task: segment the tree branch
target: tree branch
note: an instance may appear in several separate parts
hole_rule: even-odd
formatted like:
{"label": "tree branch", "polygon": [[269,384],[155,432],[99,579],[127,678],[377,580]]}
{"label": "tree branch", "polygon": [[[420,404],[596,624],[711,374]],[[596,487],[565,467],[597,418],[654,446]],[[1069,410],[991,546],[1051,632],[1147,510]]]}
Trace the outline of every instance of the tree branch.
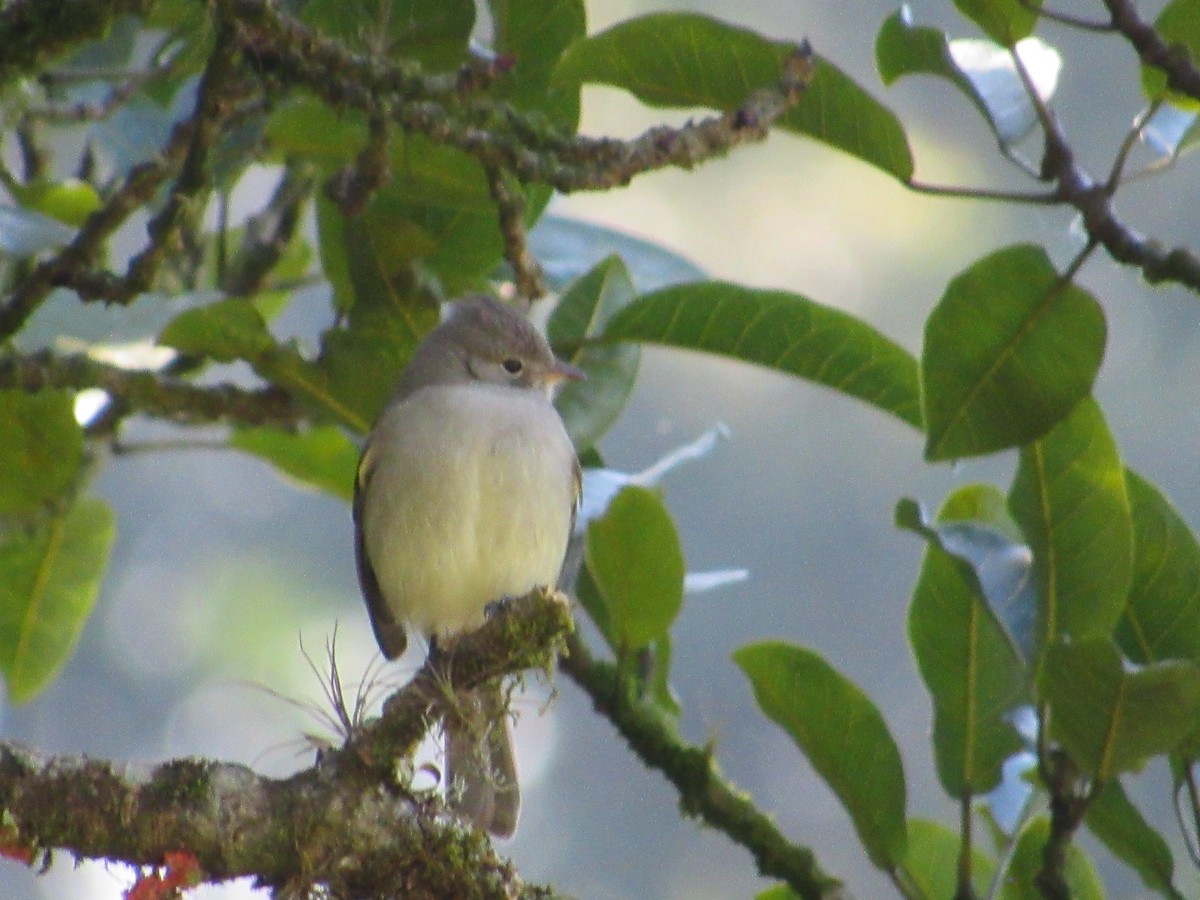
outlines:
{"label": "tree branch", "polygon": [[197,386],[184,381],[165,378],[151,372],[127,369],[99,362],[84,354],[58,355],[48,349],[28,354],[8,354],[0,356],[0,388],[34,391],[50,388],[66,388],[77,390],[100,388],[126,410],[186,424],[207,424],[222,422],[244,425],[273,425],[293,428],[307,417],[288,392],[274,387],[258,390],[250,390],[229,384]]}
{"label": "tree branch", "polygon": [[290,87],[303,86],[335,107],[360,109],[370,115],[386,114],[403,128],[465,152],[487,168],[507,170],[524,182],[545,183],[563,192],[603,189],[626,184],[636,175],[670,166],[689,168],[705,160],[720,156],[742,143],[764,139],[774,121],[798,103],[814,74],[811,49],[805,42],[785,60],[778,85],[755,92],[735,110],[678,128],[657,127],[630,141],[590,139],[567,134],[491,98],[471,99],[477,82],[457,76],[427,76],[415,62],[391,63],[363,57],[289,19],[266,0],[222,0],[220,5],[238,20],[239,35],[248,62],[264,75]]}
{"label": "tree branch", "polygon": [[38,0],[18,0],[4,6],[0,14],[0,45],[5,51],[0,57],[0,85],[5,85],[19,75],[34,71],[54,57],[89,39],[102,35],[112,22],[124,15],[144,15],[153,5],[152,0],[75,0],[69,3],[45,3]]}
{"label": "tree branch", "polygon": [[1183,45],[1169,45],[1153,26],[1141,19],[1133,0],[1103,0],[1112,18],[1112,26],[1127,38],[1139,55],[1143,63],[1160,69],[1167,75],[1167,86],[1171,89],[1200,101],[1200,70]]}
{"label": "tree branch", "polygon": [[756,808],[747,796],[720,775],[710,747],[698,747],[686,744],[662,713],[637,697],[637,691],[613,664],[594,659],[577,634],[568,639],[567,654],[559,660],[560,668],[591,697],[597,711],[610,720],[645,765],[661,771],[679,791],[682,810],[721,831],[751,852],[762,875],[785,880],[800,897],[827,900],[846,896],[839,881],[821,870],[811,851],[788,841],[768,817]]}
{"label": "tree branch", "polygon": [[524,884],[509,862],[497,856],[486,836],[455,821],[435,794],[416,794],[394,778],[398,760],[410,755],[430,726],[448,712],[454,693],[527,668],[546,668],[573,625],[566,596],[540,589],[509,604],[479,630],[458,640],[453,654],[426,663],[413,680],[389,699],[380,718],[354,729],[343,747],[322,752],[312,767],[285,779],[266,778],[239,764],[185,758],[154,765],[121,764],[75,756],[51,756],[14,743],[0,744],[0,808],[5,809],[9,844],[66,849],[79,856],[119,860],[137,866],[160,864],[167,853],[183,850],[197,857],[206,880],[219,881],[250,875],[285,896],[304,896],[323,884],[331,896],[434,898],[535,898],[552,896],[548,889]]}
{"label": "tree branch", "polygon": [[1116,261],[1139,267],[1148,282],[1174,281],[1200,292],[1200,257],[1184,245],[1167,250],[1159,241],[1144,236],[1124,224],[1116,215],[1112,206],[1112,196],[1118,184],[1098,184],[1076,161],[1067,136],[1054,112],[1040,97],[1019,54],[1012,53],[1016,70],[1037,113],[1045,138],[1045,150],[1041,173],[1043,179],[1057,182],[1056,197],[1078,210],[1089,238],[1104,247]]}

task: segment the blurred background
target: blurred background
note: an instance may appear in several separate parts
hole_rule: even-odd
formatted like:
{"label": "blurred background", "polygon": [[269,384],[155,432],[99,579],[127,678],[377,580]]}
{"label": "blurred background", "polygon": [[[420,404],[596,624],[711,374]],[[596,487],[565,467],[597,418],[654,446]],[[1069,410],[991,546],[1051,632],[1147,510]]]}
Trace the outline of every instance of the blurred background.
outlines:
{"label": "blurred background", "polygon": [[[688,598],[675,630],[673,676],[690,740],[714,742],[722,769],[861,898],[894,894],[862,853],[846,816],[785,734],[760,715],[730,652],[748,641],[775,636],[817,649],[875,699],[901,747],[910,788],[909,814],[955,823],[955,808],[937,785],[929,744],[930,708],[906,643],[907,605],[923,551],[919,540],[891,527],[893,505],[905,495],[935,506],[956,485],[983,479],[1007,487],[1016,458],[1010,453],[955,466],[924,464],[920,436],[891,418],[818,387],[744,365],[682,352],[647,350],[637,388],[623,418],[599,445],[610,466],[635,471],[720,422],[731,432],[712,454],[673,473],[665,485],[691,570],[746,567],[747,582]],[[119,534],[97,609],[62,677],[30,705],[3,708],[0,731],[49,751],[148,760],[190,755],[239,760],[267,773],[283,775],[311,761],[302,734],[328,731],[309,709],[328,708],[305,651],[321,671],[336,627],[337,659],[346,682],[354,683],[377,657],[353,571],[349,506],[290,484],[256,459],[203,445],[221,437],[141,424],[126,433],[132,451],[105,464],[96,488],[117,510]],[[718,278],[794,291],[862,317],[915,353],[921,349],[921,324],[949,278],[987,251],[1026,240],[1044,244],[1061,265],[1081,246],[1069,211],[917,196],[874,170],[816,144],[780,134],[692,172],[644,176],[624,190],[557,199],[553,211],[663,244]],[[643,767],[571,682],[533,685],[517,731],[525,806],[517,838],[500,846],[526,878],[583,898],[746,898],[766,887],[745,851],[677,814],[675,789]],[[1098,253],[1079,278],[1107,310],[1111,337],[1097,392],[1128,464],[1162,487],[1189,522],[1200,526],[1199,301],[1179,288],[1154,289]],[[885,90],[875,74],[872,41],[891,3],[776,0],[660,3],[588,2],[590,30],[654,9],[703,11],[783,40],[803,37],[899,114],[914,145],[920,179],[934,183],[1037,189],[996,153],[991,134],[961,95],[934,79],[909,79]],[[1064,53],[1056,104],[1083,165],[1102,175],[1142,102],[1133,53],[1121,41],[1044,24],[1038,33]],[[1200,244],[1200,184],[1192,158],[1174,170],[1123,189],[1117,208],[1128,224],[1171,243]],[[119,897],[134,879],[129,869],[74,862],[61,853],[44,877],[13,863],[0,864],[0,896],[21,900]],[[647,110],[619,91],[588,88],[584,96],[583,132],[624,136],[686,116]],[[1173,843],[1181,872],[1188,866],[1173,822],[1167,773],[1152,765],[1130,792]],[[112,326],[102,310],[50,306],[37,327],[96,337]],[[978,37],[944,0],[911,3],[916,22],[945,27],[952,37]],[[315,293],[297,298],[279,325],[300,335],[315,333],[327,308]],[[1137,879],[1085,838],[1115,898],[1142,895]],[[255,896],[248,884],[194,892],[205,899]],[[384,672],[399,683],[419,661],[412,655]],[[246,197],[271,188],[270,172],[246,183]],[[1071,12],[1101,18],[1101,3],[1071,3]],[[1194,893],[1194,870],[1179,880]]]}

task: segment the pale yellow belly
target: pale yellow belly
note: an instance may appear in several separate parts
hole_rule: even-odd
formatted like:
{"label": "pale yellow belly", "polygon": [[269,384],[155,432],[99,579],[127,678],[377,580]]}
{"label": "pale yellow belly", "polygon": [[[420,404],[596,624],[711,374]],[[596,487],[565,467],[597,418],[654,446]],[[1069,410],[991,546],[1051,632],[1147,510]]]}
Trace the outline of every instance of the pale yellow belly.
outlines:
{"label": "pale yellow belly", "polygon": [[484,608],[493,601],[524,594],[539,585],[552,585],[557,579],[567,544],[573,498],[573,450],[554,410],[539,397],[527,397],[510,388],[454,388],[425,389],[387,414],[373,442],[371,488],[364,512],[367,547],[383,596],[398,618],[427,633],[449,633],[481,625]]}

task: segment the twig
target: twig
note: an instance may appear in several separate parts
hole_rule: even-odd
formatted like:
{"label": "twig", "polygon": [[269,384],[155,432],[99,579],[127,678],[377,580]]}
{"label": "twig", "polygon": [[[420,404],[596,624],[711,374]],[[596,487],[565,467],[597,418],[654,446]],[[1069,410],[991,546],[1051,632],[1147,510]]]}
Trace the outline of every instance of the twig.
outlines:
{"label": "twig", "polygon": [[127,298],[127,290],[118,277],[108,272],[91,272],[89,268],[105,242],[131,214],[149,201],[158,187],[168,179],[183,158],[191,139],[192,124],[186,120],[175,126],[158,157],[134,166],[121,184],[99,209],[92,213],[71,242],[57,254],[41,263],[0,303],[0,340],[16,333],[55,286],[71,287],[87,295],[115,299]]}
{"label": "twig", "polygon": [[129,262],[125,280],[130,291],[135,294],[148,290],[159,267],[168,254],[178,249],[177,237],[201,211],[201,198],[209,188],[208,169],[209,156],[221,132],[222,125],[232,114],[236,98],[243,92],[245,85],[238,77],[236,63],[238,56],[233,38],[233,25],[226,21],[218,22],[216,44],[209,58],[199,87],[194,111],[189,119],[191,131],[188,149],[178,176],[162,209],[148,224],[149,244]]}
{"label": "twig", "polygon": [[391,178],[389,154],[390,136],[390,123],[383,111],[370,117],[368,140],[353,164],[334,174],[326,185],[325,192],[345,217],[358,216],[363,212],[373,193]]}
{"label": "twig", "polygon": [[1167,87],[1200,101],[1200,69],[1190,57],[1185,46],[1168,44],[1152,25],[1142,20],[1132,0],[1102,0],[1112,16],[1112,27],[1126,37],[1139,55],[1143,63],[1160,69],[1167,75]]}
{"label": "twig", "polygon": [[293,427],[305,417],[289,393],[277,388],[250,390],[228,384],[197,386],[187,382],[163,378],[155,373],[126,369],[98,362],[81,353],[61,357],[48,349],[28,354],[7,354],[0,357],[0,387],[32,391],[53,388],[100,388],[129,411],[187,424],[225,422],[246,425],[271,425]]}
{"label": "twig", "polygon": [[567,653],[560,661],[560,668],[591,697],[597,711],[610,720],[644,764],[663,773],[679,790],[681,809],[719,830],[751,852],[762,875],[783,880],[802,898],[834,898],[846,896],[839,882],[821,870],[811,851],[788,841],[769,818],[756,808],[747,796],[720,775],[711,748],[691,746],[683,741],[672,726],[652,705],[638,698],[636,688],[628,684],[616,665],[594,659],[576,634],[569,639]]}
{"label": "twig", "polygon": [[485,167],[491,196],[496,205],[505,249],[505,257],[513,270],[517,294],[527,304],[545,295],[546,291],[541,265],[529,248],[528,237],[524,221],[525,201],[519,185],[513,184],[510,175],[502,168]]}
{"label": "twig", "polygon": [[1121,222],[1114,213],[1108,185],[1097,183],[1075,160],[1068,138],[1054,113],[1040,97],[1020,56],[1014,52],[1012,56],[1018,74],[1034,107],[1045,136],[1046,149],[1042,165],[1042,178],[1057,181],[1056,194],[1062,201],[1078,210],[1089,238],[1103,246],[1116,261],[1138,266],[1149,283],[1175,281],[1200,292],[1200,257],[1187,247],[1164,248],[1160,242],[1143,236]]}
{"label": "twig", "polygon": [[1057,11],[1035,3],[1030,0],[1019,0],[1022,6],[1036,13],[1040,18],[1068,26],[1077,29],[1101,33],[1108,33],[1115,30],[1111,21],[1108,22],[1088,19]]}
{"label": "twig", "polygon": [[70,3],[40,3],[27,1],[6,3],[0,11],[0,45],[5,51],[0,57],[0,87],[24,73],[34,71],[47,60],[91,38],[99,36],[115,21],[125,15],[142,15],[151,7],[151,0],[76,0]]}
{"label": "twig", "polygon": [[545,183],[563,192],[600,189],[627,184],[635,175],[669,166],[689,167],[725,153],[741,143],[763,139],[773,123],[799,101],[814,74],[811,49],[805,42],[784,61],[778,86],[756,92],[734,111],[677,128],[657,127],[630,141],[588,139],[565,134],[494,99],[472,101],[458,77],[428,76],[414,62],[389,63],[360,56],[294,22],[265,0],[221,0],[219,6],[238,20],[238,34],[248,64],[283,85],[306,87],[335,107],[360,109],[370,115],[386,113],[397,125],[463,151],[487,167],[506,170],[523,182]]}
{"label": "twig", "polygon": [[316,183],[315,169],[309,164],[295,163],[287,166],[267,205],[246,221],[241,245],[229,264],[221,283],[222,290],[233,296],[250,296],[262,290],[269,274],[279,263],[296,233],[305,205],[313,193]]}

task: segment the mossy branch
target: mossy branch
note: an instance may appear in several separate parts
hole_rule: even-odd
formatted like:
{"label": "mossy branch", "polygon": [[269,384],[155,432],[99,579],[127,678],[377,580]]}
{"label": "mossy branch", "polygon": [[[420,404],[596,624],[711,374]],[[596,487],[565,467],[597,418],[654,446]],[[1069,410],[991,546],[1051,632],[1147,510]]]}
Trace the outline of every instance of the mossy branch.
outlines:
{"label": "mossy branch", "polygon": [[595,659],[578,635],[568,638],[567,652],[560,661],[561,669],[591,697],[596,710],[611,721],[635,753],[648,766],[662,772],[679,791],[681,810],[729,836],[752,853],[761,875],[782,879],[804,900],[831,900],[847,896],[839,881],[822,871],[810,849],[791,843],[753,801],[721,775],[710,746],[700,747],[685,743],[669,719],[651,704],[638,698],[638,690],[615,664]]}
{"label": "mossy branch", "polygon": [[530,668],[546,668],[573,625],[566,596],[541,589],[506,606],[479,630],[458,640],[453,653],[428,663],[386,702],[381,716],[354,729],[342,747],[321,752],[313,766],[285,779],[267,778],[240,764],[193,759],[138,765],[70,756],[54,756],[14,743],[0,744],[0,806],[5,812],[5,846],[68,850],[77,856],[121,861],[137,866],[158,866],[169,852],[185,851],[197,857],[205,880],[220,881],[249,875],[281,896],[307,896],[321,885],[333,896],[436,898],[537,898],[553,896],[548,889],[523,883],[509,862],[497,855],[486,836],[455,821],[435,794],[415,794],[396,779],[397,761],[410,754],[430,727],[446,713],[454,692]]}

